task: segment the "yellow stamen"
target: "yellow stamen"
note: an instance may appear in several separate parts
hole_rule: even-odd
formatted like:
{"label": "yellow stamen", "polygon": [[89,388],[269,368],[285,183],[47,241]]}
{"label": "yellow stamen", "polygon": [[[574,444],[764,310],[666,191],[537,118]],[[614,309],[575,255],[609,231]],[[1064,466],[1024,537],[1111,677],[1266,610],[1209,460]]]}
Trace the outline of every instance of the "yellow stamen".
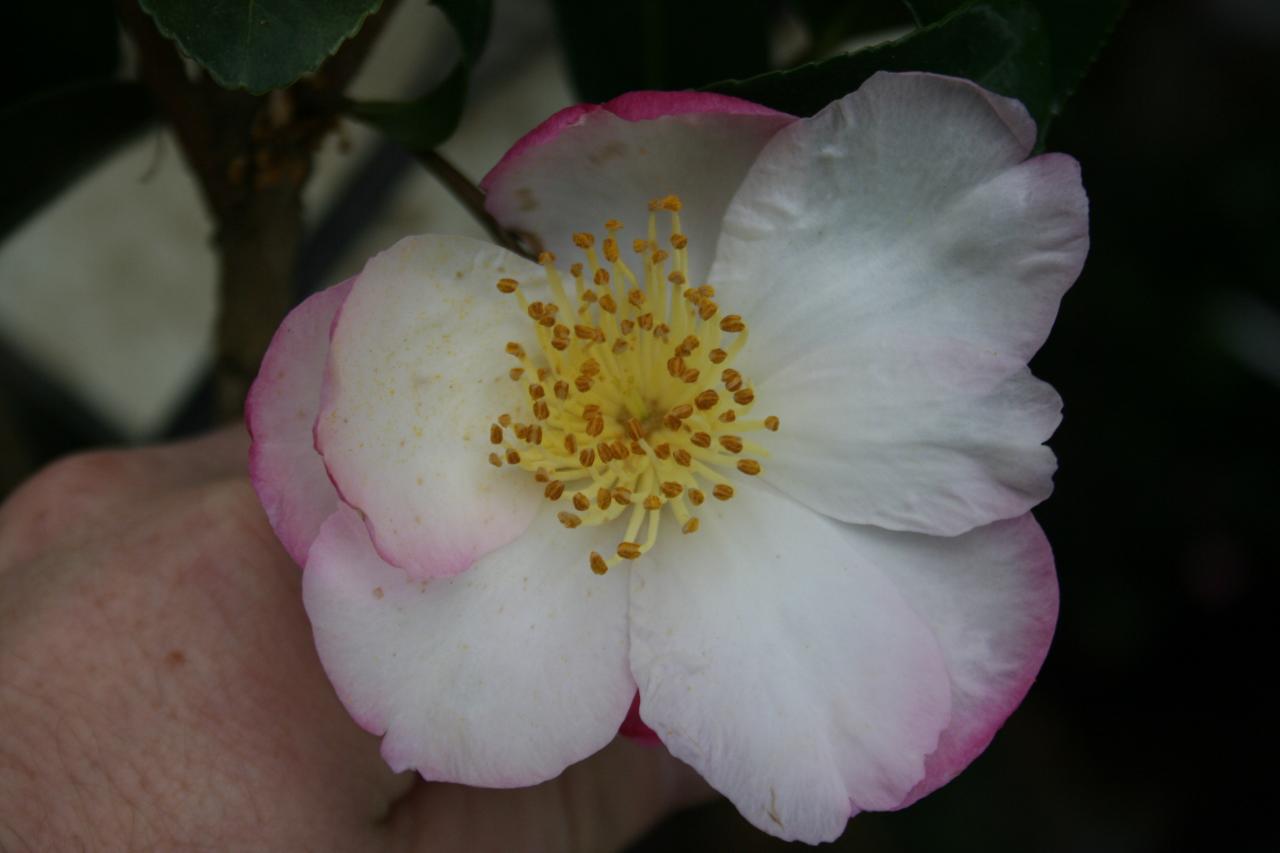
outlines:
{"label": "yellow stamen", "polygon": [[[501,278],[496,289],[513,298],[534,329],[525,342],[509,341],[504,348],[518,363],[507,372],[512,380],[525,383],[527,411],[500,415],[489,427],[491,465],[522,468],[542,484],[545,500],[566,503],[556,517],[566,529],[618,522],[620,535],[614,556],[590,552],[589,567],[600,575],[623,560],[636,560],[653,548],[667,514],[685,535],[699,530],[700,520],[689,511],[712,497],[725,502],[735,494],[730,478],[758,475],[769,450],[741,437],[755,430],[759,436],[780,428],[777,415],[756,420],[750,413],[756,391],[733,365],[747,340],[747,323],[740,314],[722,313],[714,285],[690,283],[689,240],[680,225],[682,201],[674,195],[652,200],[645,236],[631,242],[635,257],[623,261],[616,233],[623,227],[617,220],[606,221],[604,237],[578,231],[571,240],[584,259],[569,266],[570,292],[551,252],[538,256],[546,280]],[[670,221],[670,233],[660,242],[659,219]]]}

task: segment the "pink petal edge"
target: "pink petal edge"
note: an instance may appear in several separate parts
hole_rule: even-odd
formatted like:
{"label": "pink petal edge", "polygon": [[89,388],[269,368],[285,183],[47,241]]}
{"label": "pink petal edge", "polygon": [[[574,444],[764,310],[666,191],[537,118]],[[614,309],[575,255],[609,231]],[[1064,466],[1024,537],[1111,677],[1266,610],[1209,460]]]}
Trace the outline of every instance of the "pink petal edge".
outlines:
{"label": "pink petal edge", "polygon": [[[325,410],[331,403],[336,387],[336,382],[332,381],[333,371],[331,362],[326,356],[316,418],[312,421],[312,447],[324,467],[326,476],[341,504],[356,511],[366,528],[373,551],[386,564],[404,569],[386,548],[381,546],[374,522],[361,508],[346,495],[324,456],[319,430],[318,412]],[[447,568],[434,577],[451,577],[462,573],[472,565],[472,560],[445,560]],[[343,303],[338,306],[329,325],[329,337],[331,338],[341,318],[346,301],[344,297]],[[380,721],[368,726],[352,713],[353,718],[366,730],[376,734],[382,734],[386,725]],[[355,280],[354,278],[344,284],[349,291]]]}
{"label": "pink petal edge", "polygon": [[603,104],[579,104],[564,108],[551,116],[518,140],[480,182],[481,189],[488,192],[493,184],[517,161],[531,150],[553,140],[566,129],[580,124],[589,114],[603,110],[627,121],[648,121],[670,115],[697,113],[711,113],[753,115],[789,115],[755,103],[730,96],[712,93],[685,91],[672,92],[654,91],[637,91],[623,94]]}
{"label": "pink petal edge", "polygon": [[[317,418],[313,419],[312,432],[312,446],[324,469],[327,478],[342,505],[355,510],[361,518],[369,536],[371,546],[380,559],[390,565],[399,567],[389,552],[379,546],[377,533],[373,522],[363,510],[345,495],[339,482],[324,457],[319,431],[318,413],[330,405],[335,389],[336,383],[332,381],[333,370],[330,360],[326,357],[323,371],[319,402],[317,408]],[[329,327],[330,339],[337,327],[345,304],[345,299],[335,312]],[[457,565],[456,569],[440,575],[446,577],[459,574],[472,564],[468,561]],[[358,723],[368,731],[379,734],[383,732],[361,722],[357,719]],[[355,278],[345,283],[349,289]]]}
{"label": "pink petal edge", "polygon": [[[251,437],[248,470],[251,482],[283,547],[300,567],[305,563],[307,551],[325,518],[337,507],[336,493],[324,486],[328,476],[318,455],[306,456],[308,450],[314,453],[312,430],[320,402],[320,384],[327,359],[328,337],[316,334],[321,325],[331,332],[336,317],[354,282],[354,277],[308,297],[288,314],[273,336],[245,402],[245,423]],[[280,409],[295,409],[311,416],[294,420]],[[305,461],[292,457],[301,451]],[[295,428],[295,424],[305,424],[305,428]]]}
{"label": "pink petal edge", "polygon": [[[474,536],[467,546],[435,542],[420,553],[416,566],[388,542],[385,531],[395,526],[384,522],[377,509],[368,505],[369,495],[342,483],[344,479],[323,434],[321,418],[317,416],[312,429],[312,446],[324,466],[327,479],[341,503],[357,511],[372,541],[373,550],[383,562],[396,567],[421,580],[456,576],[468,570],[479,557],[496,547],[492,542],[476,546]],[[465,253],[473,250],[489,258],[503,260],[510,258],[527,263],[493,244],[469,238],[427,234],[404,238],[368,261],[359,278],[361,290],[355,291],[356,298],[345,300],[334,315],[330,328],[330,352],[326,361],[318,413],[330,411],[341,392],[333,349],[335,340],[362,292],[367,288],[378,289],[377,279],[386,272],[379,264],[395,266],[407,257],[412,258],[434,246],[449,245]],[[448,286],[456,286],[455,278],[449,277]],[[511,540],[503,538],[496,544],[501,545]],[[425,269],[420,274],[430,278]]]}
{"label": "pink petal edge", "polygon": [[1006,691],[995,701],[970,707],[970,700],[954,697],[952,723],[941,733],[937,749],[926,758],[925,776],[895,809],[906,808],[951,781],[970,765],[990,744],[998,731],[1026,697],[1046,658],[1055,631],[1060,601],[1056,568],[1050,542],[1029,513],[1025,517],[1037,538],[1034,547],[1034,585],[1042,589],[1043,595],[1039,600],[1042,605],[1022,638],[1022,647],[1031,652],[1020,660],[1017,669],[1010,675]]}

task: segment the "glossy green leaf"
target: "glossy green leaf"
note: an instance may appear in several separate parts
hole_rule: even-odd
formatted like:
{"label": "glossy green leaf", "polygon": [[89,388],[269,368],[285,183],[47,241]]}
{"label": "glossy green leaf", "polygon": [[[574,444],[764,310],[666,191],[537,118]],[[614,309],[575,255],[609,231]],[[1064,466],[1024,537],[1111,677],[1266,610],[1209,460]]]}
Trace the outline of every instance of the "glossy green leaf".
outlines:
{"label": "glossy green leaf", "polygon": [[1074,0],[1070,4],[1051,0],[1035,0],[1042,15],[1050,42],[1053,85],[1051,115],[1059,114],[1110,36],[1126,7],[1128,0]]}
{"label": "glossy green leaf", "polygon": [[378,10],[383,0],[207,0],[138,0],[141,6],[155,21],[158,28],[225,88],[244,88],[256,94],[288,86],[304,74],[314,71],[350,37],[357,33],[367,16]]}
{"label": "glossy green leaf", "polygon": [[[1059,114],[1107,40],[1126,7],[1128,0],[1073,0],[1069,3],[1058,0],[1029,0],[1041,16],[1049,45],[1050,85],[1050,100],[1047,120]],[[969,4],[973,0],[903,0],[919,24],[928,25]]]}
{"label": "glossy green leaf", "polygon": [[492,12],[492,0],[434,0],[457,34],[464,56],[444,81],[420,98],[405,102],[380,101],[348,102],[347,109],[352,116],[375,127],[411,152],[420,154],[432,150],[450,136],[460,120],[465,103],[470,70],[479,57],[487,40]]}
{"label": "glossy green leaf", "polygon": [[714,80],[758,74],[768,69],[769,30],[772,22],[769,4],[761,0],[652,0],[604,3],[593,0],[554,0],[553,5],[572,81],[577,94],[586,101],[602,102],[626,91],[646,89],[680,89],[700,86]]}
{"label": "glossy green leaf", "polygon": [[104,155],[148,126],[156,115],[146,90],[138,83],[104,80],[77,84],[31,98],[0,111],[0,126],[10,129],[0,142],[0,211],[0,238],[5,235],[96,163]]}
{"label": "glossy green leaf", "polygon": [[1020,99],[1038,120],[1046,116],[1051,104],[1051,78],[1048,57],[1048,44],[1041,16],[1028,0],[987,0],[971,3],[949,15],[892,42],[744,80],[729,80],[706,88],[757,102],[798,115],[810,115],[860,86],[870,76],[879,70],[921,70],[967,78],[993,91]]}

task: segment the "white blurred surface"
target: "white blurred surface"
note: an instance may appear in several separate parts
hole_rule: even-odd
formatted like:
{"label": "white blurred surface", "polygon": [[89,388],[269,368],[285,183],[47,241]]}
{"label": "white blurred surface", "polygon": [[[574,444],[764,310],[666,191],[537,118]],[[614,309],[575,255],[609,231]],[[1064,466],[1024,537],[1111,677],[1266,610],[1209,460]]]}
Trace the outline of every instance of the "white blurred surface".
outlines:
{"label": "white blurred surface", "polygon": [[[0,244],[0,335],[127,437],[142,440],[164,428],[211,358],[216,274],[211,228],[194,183],[170,134],[154,131],[126,146]],[[466,174],[477,181],[519,136],[571,100],[565,75],[549,44],[545,6],[512,0],[498,3],[493,35],[477,74],[462,125],[441,151]],[[423,2],[402,2],[352,89],[356,97],[384,98],[417,94],[446,72],[457,54],[440,12]],[[408,234],[431,232],[484,236],[483,231],[440,185],[420,169],[407,172],[369,228],[353,240],[328,277],[335,282],[358,271],[368,257]],[[305,197],[307,222],[312,225],[378,140],[371,130],[349,122],[322,147]]]}
{"label": "white blurred surface", "polygon": [[214,257],[209,244],[210,228],[191,178],[169,133],[151,132],[129,145],[39,213],[0,246],[0,333],[32,362],[128,436],[140,437],[161,426],[208,358],[214,312]]}

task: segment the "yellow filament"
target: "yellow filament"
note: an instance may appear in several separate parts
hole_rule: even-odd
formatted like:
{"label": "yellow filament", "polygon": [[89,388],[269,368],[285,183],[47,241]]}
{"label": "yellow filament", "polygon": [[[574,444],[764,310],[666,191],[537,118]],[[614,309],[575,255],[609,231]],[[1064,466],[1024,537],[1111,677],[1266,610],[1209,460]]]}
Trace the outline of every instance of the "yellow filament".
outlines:
{"label": "yellow filament", "polygon": [[[777,416],[745,418],[758,402],[750,382],[731,366],[747,340],[747,320],[721,309],[714,286],[689,280],[688,238],[681,227],[682,200],[670,195],[650,202],[646,237],[630,242],[641,268],[633,269],[619,251],[621,222],[609,220],[602,240],[587,232],[573,234],[573,243],[584,255],[568,269],[575,291],[571,299],[553,254],[544,252],[538,259],[545,271],[547,294],[536,300],[526,294],[532,283],[502,278],[496,289],[512,296],[533,325],[532,349],[513,341],[505,349],[518,363],[509,377],[527,385],[526,411],[501,415],[490,426],[491,464],[522,468],[541,484],[546,501],[569,504],[557,513],[566,530],[611,523],[626,516],[617,548],[609,556],[589,552],[590,569],[600,575],[621,561],[638,559],[656,545],[666,508],[684,535],[696,532],[702,522],[690,512],[711,497],[723,502],[733,497],[732,479],[757,476],[769,451],[743,434],[766,435],[780,426]],[[669,217],[669,239],[659,243],[659,217]]]}

